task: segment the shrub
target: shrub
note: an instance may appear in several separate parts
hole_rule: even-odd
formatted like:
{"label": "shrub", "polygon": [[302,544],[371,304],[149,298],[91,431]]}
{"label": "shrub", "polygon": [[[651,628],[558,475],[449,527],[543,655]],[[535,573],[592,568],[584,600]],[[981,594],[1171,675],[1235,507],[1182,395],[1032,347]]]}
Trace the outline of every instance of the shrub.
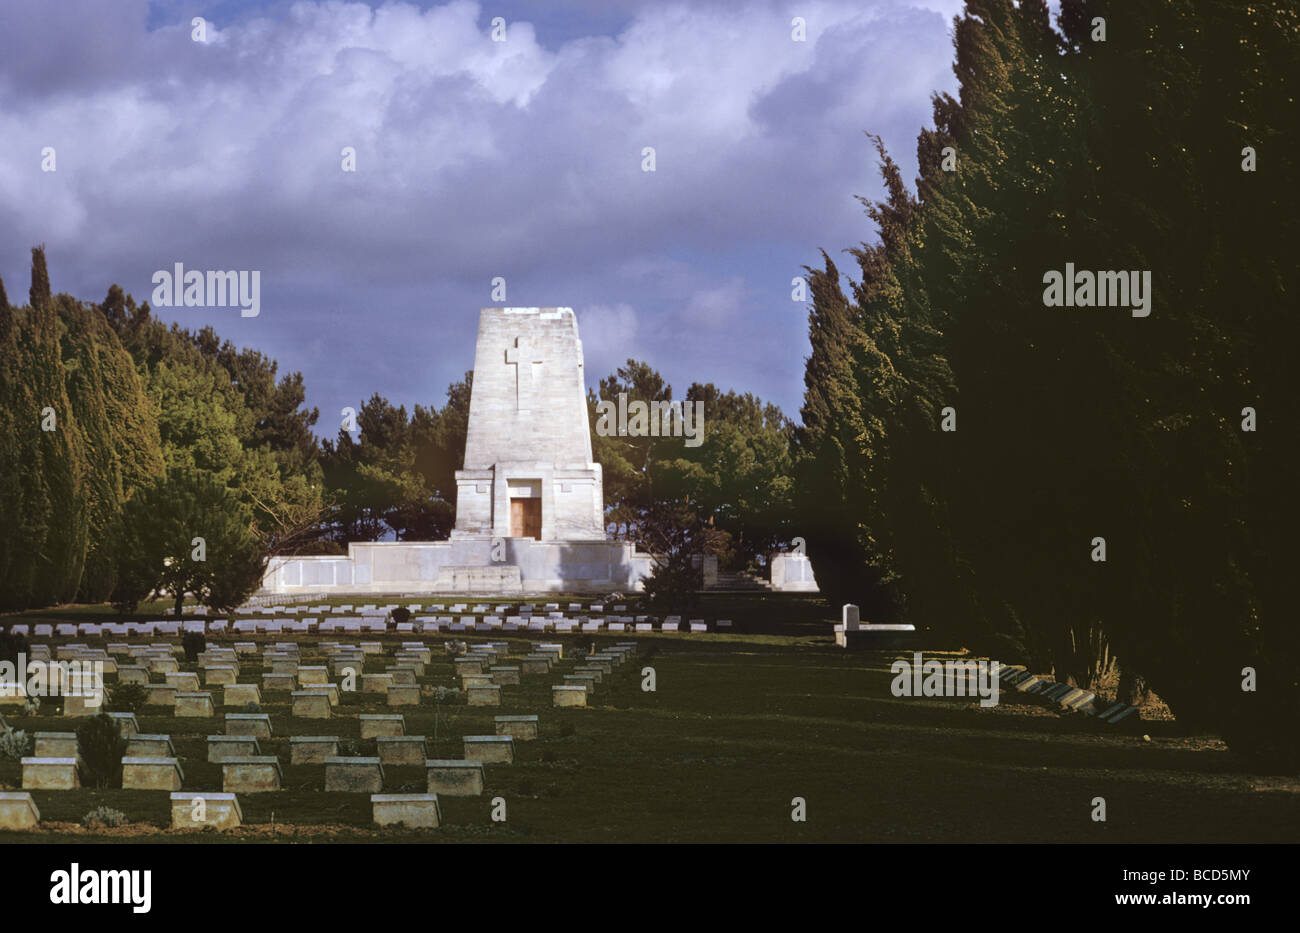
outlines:
{"label": "shrub", "polygon": [[246,713],[255,713],[260,712],[260,708],[259,704],[253,701],[249,701],[244,704],[243,711]]}
{"label": "shrub", "polygon": [[139,711],[148,703],[148,690],[143,685],[132,683],[127,684],[119,684],[109,690],[109,698],[105,705],[106,711],[135,713]]}
{"label": "shrub", "polygon": [[699,603],[699,592],[703,585],[702,571],[692,566],[691,560],[692,554],[683,550],[660,558],[653,566],[649,577],[645,580],[643,601],[644,605],[654,611],[667,614],[691,609]]}
{"label": "shrub", "polygon": [[392,610],[390,614],[394,622],[399,624],[409,622],[411,613],[410,610],[404,607],[399,607]]}
{"label": "shrub", "polygon": [[187,663],[194,663],[198,660],[198,655],[206,649],[206,638],[202,633],[192,632],[187,632],[182,637],[182,645]]}
{"label": "shrub", "polygon": [[30,753],[34,741],[23,731],[6,728],[0,734],[0,758],[19,760]]}
{"label": "shrub", "polygon": [[120,783],[121,761],[126,745],[115,720],[102,713],[82,724],[77,730],[86,784],[101,788]]}
{"label": "shrub", "polygon": [[88,829],[122,826],[128,822],[126,815],[120,811],[104,806],[100,806],[84,815],[80,821],[82,826]]}

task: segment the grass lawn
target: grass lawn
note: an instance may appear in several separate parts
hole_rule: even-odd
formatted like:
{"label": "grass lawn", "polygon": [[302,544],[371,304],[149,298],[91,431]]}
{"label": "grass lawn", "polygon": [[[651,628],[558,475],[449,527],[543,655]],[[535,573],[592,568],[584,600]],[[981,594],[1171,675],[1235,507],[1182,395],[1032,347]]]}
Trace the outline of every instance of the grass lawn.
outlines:
{"label": "grass lawn", "polygon": [[[495,714],[540,714],[542,738],[518,744],[514,765],[486,765],[487,789],[481,798],[441,798],[444,826],[425,832],[372,828],[368,795],[323,793],[323,767],[288,765],[290,734],[359,737],[358,713],[388,711],[382,696],[344,693],[331,721],[293,719],[287,693],[265,695],[261,709],[272,719],[274,738],[262,741],[263,754],[279,754],[285,776],[281,793],[239,795],[246,826],[227,835],[172,833],[167,792],[121,790],[35,791],[43,823],[36,833],[0,833],[0,841],[223,842],[281,841],[780,842],[1296,842],[1300,831],[1300,780],[1248,773],[1215,737],[1184,734],[1172,720],[1144,723],[1136,733],[1107,730],[1084,718],[1063,718],[1013,695],[991,710],[966,700],[893,698],[889,690],[891,653],[848,653],[833,647],[827,610],[810,598],[721,597],[708,600],[697,615],[735,619],[735,634],[597,636],[594,642],[636,640],[642,653],[605,678],[585,709],[552,709],[549,688],[574,666],[571,653],[549,675],[524,676],[521,686],[506,686],[501,709],[443,705],[437,727],[432,696],[404,712],[407,734],[429,738],[429,757],[461,757],[460,735],[492,733]],[[170,734],[185,769],[185,790],[220,791],[220,765],[206,762],[206,735],[223,733],[222,712],[217,686],[215,719],[176,719],[167,708],[149,707],[137,714],[142,732]],[[48,699],[35,718],[0,709],[9,725],[29,732],[74,730]],[[132,825],[91,835],[74,824],[100,803],[126,812]],[[446,636],[415,636],[436,650],[421,685],[455,687],[452,665],[440,648]],[[422,767],[386,767],[385,793],[425,791]],[[24,614],[31,620],[82,620],[103,611],[94,606]],[[312,663],[320,637],[257,636],[257,641],[300,641],[305,663]],[[21,788],[21,766],[0,759],[0,788]],[[329,636],[326,641],[383,640],[388,651],[411,636]],[[507,800],[507,822],[490,821],[491,800],[498,795]],[[244,659],[239,681],[260,683],[263,668]],[[1108,821],[1092,822],[1092,798],[1105,797]],[[658,690],[642,692],[640,671],[654,667]],[[806,822],[791,821],[792,798],[806,800]],[[383,671],[389,658],[367,657],[366,671]],[[471,641],[508,640],[523,647],[530,639],[476,636]],[[572,635],[539,640],[572,642]]]}

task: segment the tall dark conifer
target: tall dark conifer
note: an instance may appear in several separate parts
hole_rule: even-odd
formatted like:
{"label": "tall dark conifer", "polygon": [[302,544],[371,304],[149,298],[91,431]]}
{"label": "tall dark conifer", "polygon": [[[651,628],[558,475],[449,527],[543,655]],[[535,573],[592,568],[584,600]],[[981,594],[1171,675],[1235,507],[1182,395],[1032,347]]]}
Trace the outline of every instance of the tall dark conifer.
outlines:
{"label": "tall dark conifer", "polygon": [[32,307],[38,309],[47,307],[52,297],[51,286],[47,268],[44,245],[37,247],[33,247],[31,251],[32,262],[31,267],[31,283],[29,291],[29,300]]}

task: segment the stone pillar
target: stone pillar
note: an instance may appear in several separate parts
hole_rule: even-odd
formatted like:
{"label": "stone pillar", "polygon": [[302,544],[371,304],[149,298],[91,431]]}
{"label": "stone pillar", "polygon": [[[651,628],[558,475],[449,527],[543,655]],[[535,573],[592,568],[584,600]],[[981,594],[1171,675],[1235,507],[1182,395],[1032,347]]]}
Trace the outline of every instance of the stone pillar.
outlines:
{"label": "stone pillar", "polygon": [[853,604],[844,604],[842,607],[842,618],[844,631],[849,632],[859,630],[860,619],[858,606]]}

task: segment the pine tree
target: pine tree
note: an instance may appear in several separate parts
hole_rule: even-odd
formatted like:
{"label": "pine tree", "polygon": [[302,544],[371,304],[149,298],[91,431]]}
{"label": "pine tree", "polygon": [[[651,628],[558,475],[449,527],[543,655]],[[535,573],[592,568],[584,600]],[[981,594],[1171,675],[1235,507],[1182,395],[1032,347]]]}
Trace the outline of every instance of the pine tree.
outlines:
{"label": "pine tree", "polygon": [[0,341],[4,341],[14,326],[14,313],[9,303],[2,278],[0,278]]}
{"label": "pine tree", "polygon": [[38,309],[47,307],[52,297],[50,281],[48,274],[44,249],[43,245],[31,249],[32,262],[31,269],[31,284],[29,292],[29,300],[32,307]]}
{"label": "pine tree", "polygon": [[252,512],[210,473],[188,467],[169,468],[165,477],[138,491],[124,511],[120,528],[127,542],[119,552],[120,566],[114,602],[129,609],[152,591],[169,594],[178,617],[186,594],[192,594],[198,601],[222,612],[242,604],[261,583],[266,558],[262,544],[252,530]]}

